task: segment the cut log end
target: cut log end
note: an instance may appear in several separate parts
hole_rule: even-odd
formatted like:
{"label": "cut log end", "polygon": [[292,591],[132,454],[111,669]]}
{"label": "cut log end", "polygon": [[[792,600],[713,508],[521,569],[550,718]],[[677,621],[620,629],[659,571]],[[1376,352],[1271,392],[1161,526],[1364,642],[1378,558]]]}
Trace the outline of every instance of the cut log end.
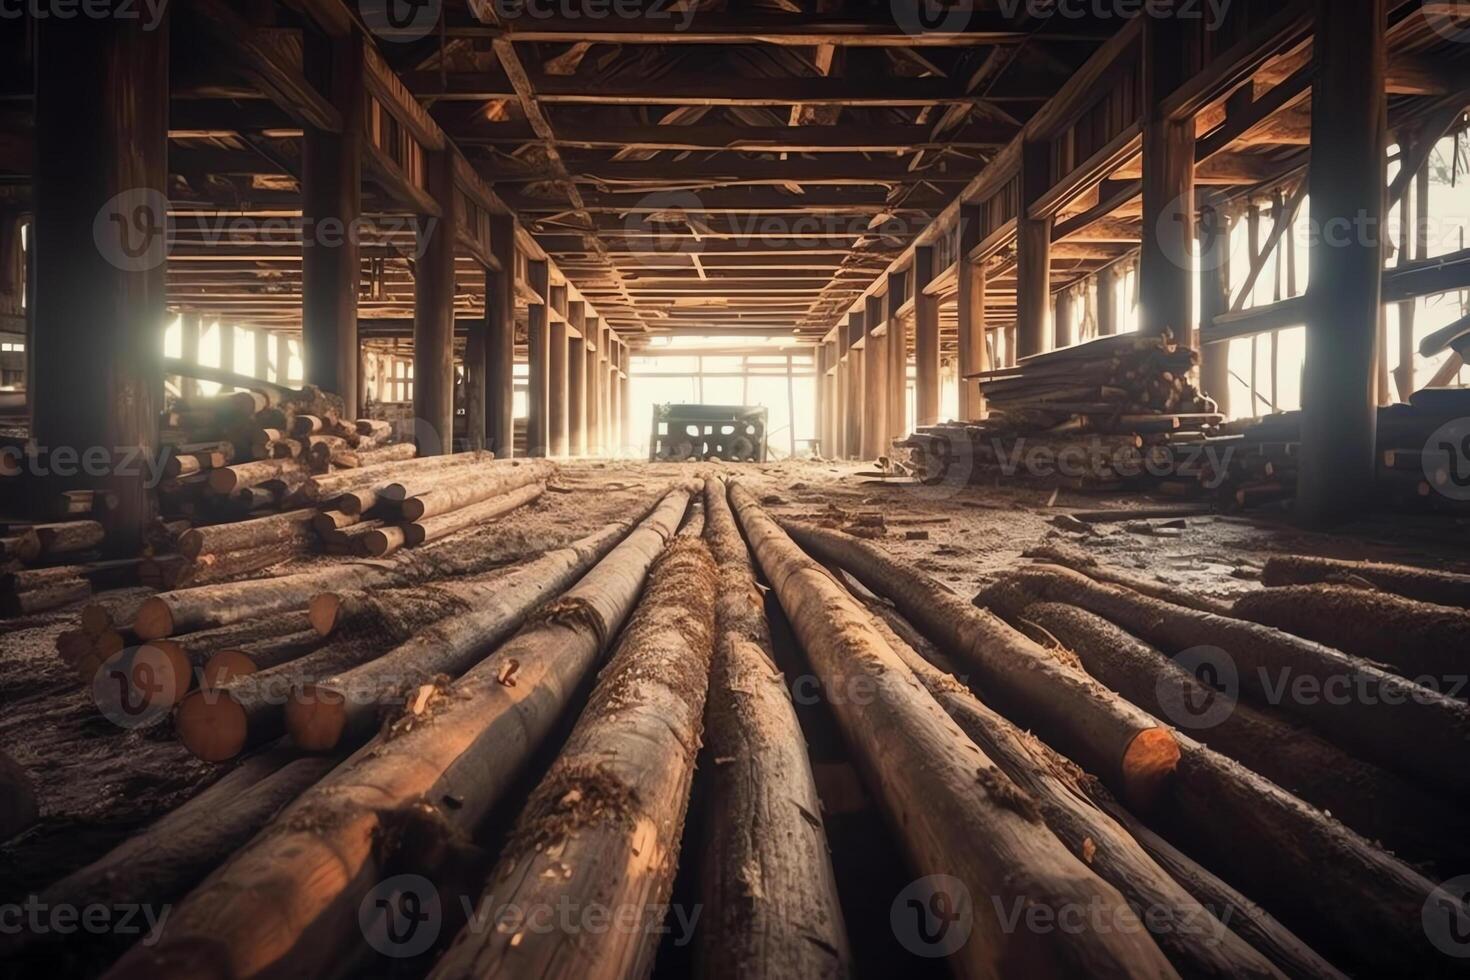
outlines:
{"label": "cut log end", "polygon": [[330,688],[308,683],[295,690],[286,707],[286,728],[298,747],[307,751],[326,751],[336,748],[341,741],[346,727],[347,717],[344,697],[340,692]]}
{"label": "cut log end", "polygon": [[1172,731],[1165,728],[1152,728],[1141,731],[1129,744],[1122,759],[1122,787],[1130,805],[1145,813],[1156,804],[1177,767],[1181,757],[1181,749]]}
{"label": "cut log end", "polygon": [[159,639],[172,635],[175,627],[172,611],[165,600],[155,596],[145,600],[138,610],[132,629],[140,639],[147,640]]}
{"label": "cut log end", "polygon": [[342,605],[341,597],[337,594],[328,592],[313,596],[309,602],[308,611],[309,622],[319,635],[327,638],[335,630]]}
{"label": "cut log end", "polygon": [[99,603],[90,603],[83,607],[80,617],[80,629],[85,633],[91,636],[95,636],[113,628],[113,618],[107,607]]}
{"label": "cut log end", "polygon": [[245,710],[227,691],[211,690],[192,693],[179,705],[175,717],[175,726],[181,742],[193,754],[205,762],[225,762],[238,756],[246,747],[247,723]]}
{"label": "cut log end", "polygon": [[201,677],[201,686],[208,689],[221,687],[233,679],[255,673],[258,668],[253,659],[241,650],[222,650],[211,656],[204,666]]}

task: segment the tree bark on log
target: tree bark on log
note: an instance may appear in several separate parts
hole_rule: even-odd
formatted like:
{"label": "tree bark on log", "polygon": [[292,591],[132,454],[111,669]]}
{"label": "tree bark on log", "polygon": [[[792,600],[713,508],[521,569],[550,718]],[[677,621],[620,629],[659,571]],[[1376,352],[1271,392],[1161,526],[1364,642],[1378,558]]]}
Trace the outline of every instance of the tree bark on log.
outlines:
{"label": "tree bark on log", "polygon": [[1071,569],[1097,581],[1129,588],[1138,593],[1188,608],[1226,616],[1230,615],[1230,603],[1192,594],[1187,591],[1129,571],[1104,564],[1079,548],[1052,544],[1031,549],[1023,553],[1023,557],[1031,558]]}
{"label": "tree bark on log", "polygon": [[311,521],[317,513],[315,508],[306,508],[235,523],[190,528],[180,535],[177,544],[178,552],[191,560],[196,560],[204,553],[217,555],[276,544],[284,545],[305,552],[315,543]]}
{"label": "tree bark on log", "polygon": [[31,529],[37,536],[40,547],[40,557],[50,558],[65,554],[74,554],[93,550],[101,546],[105,536],[102,523],[91,520],[65,522],[34,525]]}
{"label": "tree bark on log", "polygon": [[[1177,975],[1151,938],[1141,929],[1007,930],[998,910],[1004,905],[1088,908],[1127,920],[1131,913],[1124,898],[1057,843],[1031,800],[959,729],[886,644],[865,613],[827,571],[806,556],[738,483],[730,491],[732,508],[825,690],[843,695],[828,699],[848,743],[863,763],[870,787],[882,803],[917,874],[954,876],[973,894],[995,900],[990,909],[983,900],[972,905],[973,932],[948,961],[958,975],[969,977],[1109,975],[1171,977]],[[848,695],[860,689],[875,692],[860,706]],[[964,895],[950,895],[954,909],[964,907]]]}
{"label": "tree bark on log", "polygon": [[809,552],[848,571],[873,592],[892,600],[901,613],[943,651],[976,674],[1002,714],[1031,730],[1112,787],[1134,807],[1145,811],[1171,774],[1179,752],[1172,732],[1157,720],[1111,692],[1083,672],[1056,661],[1055,657],[990,613],[975,608],[925,574],[899,562],[875,546],[841,533],[786,521],[782,526]]}
{"label": "tree bark on log", "polygon": [[303,483],[302,494],[308,500],[325,503],[347,491],[381,487],[399,479],[417,477],[455,467],[488,463],[494,459],[494,455],[487,452],[468,452],[453,455],[410,458],[402,461],[385,463],[324,475],[312,476]]}
{"label": "tree bark on log", "polygon": [[399,510],[405,520],[415,522],[460,510],[535,483],[546,483],[557,471],[556,465],[541,461],[523,461],[511,460],[496,467],[490,472],[482,473],[475,469],[457,471],[435,479],[419,479],[406,483],[393,483],[379,489],[381,499],[399,502]]}
{"label": "tree bark on log", "polygon": [[[360,945],[364,928],[386,929],[382,918],[359,920],[363,901],[406,846],[423,843],[423,854],[445,858],[455,834],[470,835],[504,793],[565,710],[572,695],[631,612],[654,558],[676,531],[692,491],[681,488],[668,493],[651,515],[573,588],[445,693],[432,692],[377,742],[362,750],[307,792],[174,909],[155,944],[135,947],[105,976],[146,980],[184,979],[224,969],[237,978],[285,970],[308,975],[330,971],[344,947]],[[434,874],[434,860],[418,861],[421,873]]]}
{"label": "tree bark on log", "polygon": [[1208,909],[1186,891],[1137,844],[1130,834],[1092,801],[1105,791],[1064,757],[988,708],[962,682],[936,668],[890,628],[881,610],[873,611],[874,626],[898,656],[960,728],[1010,778],[1035,801],[1046,824],[1068,849],[1104,880],[1118,889],[1134,908],[1149,910],[1144,925],[1170,961],[1183,977],[1284,977],[1274,965],[1226,926],[1243,908]]}
{"label": "tree bark on log", "polygon": [[248,676],[298,659],[311,653],[323,645],[323,638],[313,629],[308,626],[305,630],[222,649],[212,654],[203,665],[200,681],[201,688],[219,688],[237,678]]}
{"label": "tree bark on log", "polygon": [[1170,718],[1203,742],[1328,813],[1371,840],[1378,840],[1416,862],[1442,862],[1446,870],[1470,863],[1470,845],[1454,829],[1461,821],[1460,808],[1430,792],[1427,787],[1352,756],[1304,726],[1232,699],[1197,680],[1190,670],[1095,614],[1060,603],[1036,603],[1003,611],[1014,622],[1035,624],[1076,655],[1091,675],[1156,717]]}
{"label": "tree bark on log", "polygon": [[208,476],[207,486],[211,492],[221,495],[228,495],[246,487],[255,486],[271,480],[310,476],[306,464],[290,457],[242,463],[211,470]]}
{"label": "tree bark on log", "polygon": [[1409,598],[1436,604],[1470,608],[1470,575],[1423,569],[1402,565],[1367,562],[1358,562],[1303,556],[1276,556],[1267,560],[1262,573],[1262,583],[1270,587],[1347,581],[1354,578],[1364,580],[1387,591]]}
{"label": "tree bark on log", "polygon": [[1406,678],[1461,699],[1470,697],[1463,680],[1470,669],[1470,610],[1419,601],[1384,592],[1343,585],[1323,584],[1272,588],[1246,594],[1234,603],[1233,616],[1285,631],[1389,667]]}
{"label": "tree bark on log", "polygon": [[1396,772],[1418,775],[1461,795],[1470,790],[1470,705],[1409,682],[1366,661],[1258,624],[1191,610],[1102,583],[1058,566],[1035,566],[1015,570],[975,598],[976,605],[1005,605],[1014,601],[1002,598],[1003,591],[1015,588],[1037,600],[1070,603],[1107,618],[1169,654],[1196,649],[1203,640],[1223,652],[1219,669],[1232,671],[1242,696],[1258,703],[1287,711],[1356,755]]}
{"label": "tree bark on log", "polygon": [[463,930],[429,973],[431,979],[528,976],[607,980],[650,975],[661,936],[654,926],[662,922],[672,888],[701,736],[714,634],[715,568],[706,545],[700,539],[679,537],[655,562],[644,594],[566,744],[526,804],[480,900],[480,911],[492,915],[505,904],[524,909],[599,903],[616,910],[637,909],[639,927],[589,931],[574,937],[558,930]]}
{"label": "tree bark on log", "polygon": [[545,491],[545,484],[537,483],[516,488],[502,495],[478,502],[454,511],[412,522],[402,526],[405,546],[415,547],[434,542],[463,530],[504,516],[539,499]]}
{"label": "tree bark on log", "polygon": [[844,978],[850,972],[851,954],[804,735],[771,652],[769,629],[748,550],[728,506],[725,483],[711,477],[704,486],[705,535],[718,568],[719,580],[715,603],[718,635],[706,713],[706,739],[710,758],[708,818],[702,861],[701,899],[704,909],[698,936],[697,959],[699,975],[714,980],[750,978]]}
{"label": "tree bark on log", "polygon": [[286,713],[287,728],[299,746],[317,751],[362,741],[373,733],[385,711],[401,704],[407,694],[441,674],[457,678],[523,625],[532,612],[568,589],[628,535],[635,521],[613,523],[595,533],[483,582],[449,581],[437,585],[377,593],[320,594],[311,600],[311,616],[318,632],[326,634],[338,631],[378,632],[401,618],[404,609],[423,604],[443,610],[432,625],[416,632],[385,656],[334,677],[294,689]]}

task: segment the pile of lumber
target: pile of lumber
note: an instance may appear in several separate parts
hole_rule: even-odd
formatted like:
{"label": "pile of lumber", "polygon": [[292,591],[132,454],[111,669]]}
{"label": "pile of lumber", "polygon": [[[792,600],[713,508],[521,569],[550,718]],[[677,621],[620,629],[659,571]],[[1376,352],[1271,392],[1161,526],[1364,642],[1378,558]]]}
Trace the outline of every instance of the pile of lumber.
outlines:
{"label": "pile of lumber", "polygon": [[1199,360],[1196,352],[1178,346],[1170,335],[1156,339],[1124,334],[1022,359],[1016,367],[978,375],[991,415],[984,423],[926,426],[894,445],[910,452],[913,471],[926,481],[977,482],[995,479],[1025,481],[1084,490],[1111,490],[1178,479],[1172,450],[1206,443],[1222,420],[1213,401],[1203,396],[1189,379]]}

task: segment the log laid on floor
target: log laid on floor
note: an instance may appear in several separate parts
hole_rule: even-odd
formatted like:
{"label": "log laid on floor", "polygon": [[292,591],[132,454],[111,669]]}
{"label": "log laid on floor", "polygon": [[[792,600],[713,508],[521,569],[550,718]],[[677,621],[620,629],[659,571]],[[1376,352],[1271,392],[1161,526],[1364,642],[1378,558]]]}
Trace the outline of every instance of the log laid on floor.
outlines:
{"label": "log laid on floor", "polygon": [[199,683],[202,688],[218,688],[237,678],[251,675],[298,659],[311,653],[323,645],[323,638],[309,626],[304,630],[221,649],[209,656],[202,668]]}
{"label": "log laid on floor", "polygon": [[105,534],[102,524],[92,520],[65,522],[33,525],[31,529],[38,537],[41,557],[49,558],[67,554],[75,554],[94,550],[102,544]]}
{"label": "log laid on floor", "polygon": [[58,608],[90,598],[93,593],[92,581],[81,577],[53,579],[42,585],[22,591],[0,594],[0,617],[10,617],[33,614]]}
{"label": "log laid on floor", "polygon": [[[697,538],[679,537],[655,561],[647,589],[560,754],[530,796],[480,900],[480,909],[494,916],[500,908],[587,907],[593,901],[614,909],[663,910],[671,894],[702,729],[714,635],[715,568],[706,545]],[[428,976],[432,979],[535,976],[574,979],[649,976],[661,936],[656,929],[586,931],[572,944],[560,930],[462,930]]]}
{"label": "log laid on floor", "polygon": [[1230,615],[1230,603],[1193,594],[1187,590],[1158,581],[1137,573],[1105,564],[1081,549],[1071,545],[1049,544],[1023,552],[1023,556],[1068,568],[1101,582],[1122,586],[1145,595],[1188,608],[1220,615]]}
{"label": "log laid on floor", "polygon": [[992,614],[977,609],[922,572],[895,560],[880,548],[844,534],[794,522],[782,524],[803,549],[851,573],[870,590],[893,601],[901,613],[946,654],[972,672],[1002,713],[1028,728],[1108,784],[1134,807],[1145,810],[1172,772],[1179,753],[1172,731],[1077,669],[1058,662],[1054,656]]}
{"label": "log laid on floor", "polygon": [[1460,822],[1461,808],[1435,795],[1427,786],[1350,755],[1307,727],[1233,699],[1202,683],[1183,666],[1104,619],[1077,607],[1054,603],[1037,603],[1002,610],[1009,620],[1035,624],[1077,656],[1091,675],[1156,717],[1170,719],[1210,746],[1332,815],[1370,840],[1380,840],[1396,852],[1418,862],[1442,862],[1446,869],[1470,865],[1470,842],[1452,829]]}
{"label": "log laid on floor", "polygon": [[531,484],[445,514],[415,522],[387,525],[366,532],[361,542],[368,556],[381,557],[392,554],[404,547],[415,547],[436,541],[463,530],[502,517],[539,498],[545,489],[543,484]]}
{"label": "log laid on floor", "polygon": [[383,928],[382,919],[359,918],[360,907],[408,842],[426,844],[415,870],[434,875],[430,853],[445,854],[457,833],[468,836],[496,804],[555,725],[575,691],[631,612],[653,560],[676,531],[691,494],[686,488],[670,492],[649,517],[563,597],[444,693],[430,691],[382,740],[362,750],[311,789],[174,908],[155,944],[135,947],[106,974],[112,978],[191,978],[225,963],[236,978],[287,970],[306,975],[326,972],[341,962],[341,949],[362,943],[362,928]]}
{"label": "log laid on floor", "polygon": [[718,634],[706,713],[706,742],[713,767],[706,773],[709,789],[700,894],[704,910],[697,936],[698,974],[717,980],[739,980],[746,977],[841,978],[849,974],[851,955],[816,789],[804,737],[782,677],[774,663],[768,625],[747,546],[729,509],[724,482],[711,478],[704,484],[705,536],[719,571],[716,607]]}
{"label": "log laid on floor", "polygon": [[1277,556],[1266,560],[1261,579],[1265,586],[1302,585],[1360,579],[1387,591],[1424,602],[1470,608],[1470,575],[1424,569],[1403,565],[1369,562],[1357,562],[1305,556]]}
{"label": "log laid on floor", "polygon": [[1470,610],[1460,607],[1438,605],[1371,589],[1345,585],[1324,584],[1270,588],[1244,595],[1233,604],[1234,616],[1279,629],[1381,664],[1423,685],[1462,698],[1470,698],[1463,681],[1470,669]]}
{"label": "log laid on floor", "polygon": [[[973,896],[973,930],[966,943],[950,955],[949,964],[960,976],[1170,976],[1177,975],[1151,938],[1141,930],[1094,929],[1043,931],[1005,929],[1000,908],[1045,906],[1095,909],[1110,922],[1131,917],[1125,898],[1062,847],[1043,823],[1035,803],[959,730],[883,640],[866,613],[828,572],[805,555],[738,483],[730,491],[731,503],[755,554],[825,690],[833,692],[873,691],[873,698],[831,697],[830,704],[849,745],[861,760],[917,874],[957,877]],[[956,909],[964,897],[947,895]]]}
{"label": "log laid on floor", "polygon": [[556,465],[543,461],[524,461],[512,460],[490,467],[455,470],[435,478],[419,478],[408,483],[394,482],[379,489],[382,499],[398,503],[400,513],[405,520],[415,522],[456,511],[532,484],[547,482],[557,471]]}
{"label": "log laid on floor", "polygon": [[1470,705],[1409,682],[1366,661],[1259,624],[1192,610],[1097,581],[1058,566],[1041,565],[1014,570],[974,599],[977,604],[1013,604],[1000,593],[1015,589],[1037,600],[1067,603],[1101,615],[1171,655],[1207,644],[1224,653],[1223,665],[1232,668],[1242,697],[1290,713],[1352,753],[1391,770],[1418,775],[1456,794],[1470,793]]}
{"label": "log laid on floor", "polygon": [[486,464],[494,459],[493,454],[486,452],[469,452],[451,455],[414,458],[399,461],[392,461],[331,474],[313,476],[304,481],[301,494],[308,500],[327,503],[348,490],[379,487],[411,475],[420,475],[460,466]]}
{"label": "log laid on floor", "polygon": [[18,561],[25,563],[34,562],[41,555],[41,546],[39,537],[33,528],[24,528],[0,538],[0,559]]}
{"label": "log laid on floor", "polygon": [[874,625],[901,660],[969,738],[1036,802],[1043,820],[1056,836],[1101,878],[1118,889],[1133,907],[1149,910],[1144,926],[1183,977],[1282,977],[1280,970],[1225,925],[1246,911],[1242,908],[1207,909],[1184,889],[1140,847],[1130,834],[1092,801],[1095,794],[1106,793],[1073,764],[984,705],[966,686],[933,666],[889,627],[881,610],[875,613]]}
{"label": "log laid on floor", "polygon": [[258,485],[268,481],[281,479],[304,478],[310,475],[308,467],[298,459],[286,458],[261,460],[222,467],[209,471],[207,485],[211,492],[221,495],[232,494],[243,488]]}
{"label": "log laid on floor", "polygon": [[25,770],[4,753],[0,751],[0,843],[8,840],[34,824],[39,817],[39,807],[34,784]]}
{"label": "log laid on floor", "polygon": [[287,545],[305,551],[314,543],[312,521],[317,513],[315,508],[305,508],[240,522],[189,528],[180,535],[177,544],[178,552],[193,561],[204,554],[222,554],[277,544]]}
{"label": "log laid on floor", "polygon": [[381,658],[334,677],[302,685],[292,692],[286,715],[287,730],[301,747],[319,751],[362,741],[376,730],[382,713],[401,703],[407,694],[440,674],[455,677],[470,668],[520,627],[531,613],[569,588],[628,534],[634,522],[630,520],[610,525],[563,548],[553,550],[487,581],[447,581],[431,586],[371,593],[320,594],[312,599],[311,616],[318,633],[379,631],[386,622],[401,618],[404,609],[426,604],[444,608],[436,621]]}

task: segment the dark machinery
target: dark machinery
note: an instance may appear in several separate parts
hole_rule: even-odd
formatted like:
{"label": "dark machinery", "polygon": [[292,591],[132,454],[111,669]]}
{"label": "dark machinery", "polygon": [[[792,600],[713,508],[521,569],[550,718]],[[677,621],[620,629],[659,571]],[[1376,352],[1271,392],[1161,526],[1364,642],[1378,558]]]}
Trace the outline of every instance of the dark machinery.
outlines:
{"label": "dark machinery", "polygon": [[679,404],[654,405],[649,460],[676,462],[692,460],[719,459],[734,462],[765,462],[767,457],[767,409],[763,407]]}

